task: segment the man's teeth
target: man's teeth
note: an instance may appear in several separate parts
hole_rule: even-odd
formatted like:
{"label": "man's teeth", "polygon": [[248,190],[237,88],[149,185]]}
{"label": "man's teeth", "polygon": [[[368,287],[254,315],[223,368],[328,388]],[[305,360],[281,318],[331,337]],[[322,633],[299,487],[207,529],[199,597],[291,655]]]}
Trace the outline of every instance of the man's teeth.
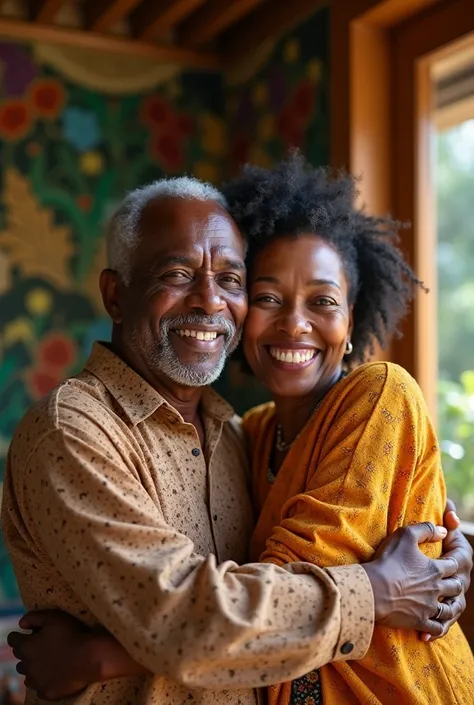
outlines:
{"label": "man's teeth", "polygon": [[309,350],[291,351],[284,350],[277,348],[272,347],[270,350],[270,355],[279,361],[288,363],[299,364],[305,363],[314,357],[316,350],[314,349]]}
{"label": "man's teeth", "polygon": [[218,334],[216,331],[210,332],[199,331],[190,329],[181,329],[174,331],[182,337],[192,337],[201,340],[209,341],[217,338]]}

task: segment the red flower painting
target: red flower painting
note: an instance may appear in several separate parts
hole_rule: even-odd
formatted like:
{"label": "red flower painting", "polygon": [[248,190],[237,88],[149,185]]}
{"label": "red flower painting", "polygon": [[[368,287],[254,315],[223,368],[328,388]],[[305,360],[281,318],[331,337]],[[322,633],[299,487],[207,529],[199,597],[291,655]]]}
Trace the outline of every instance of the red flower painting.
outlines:
{"label": "red flower painting", "polygon": [[61,381],[61,375],[38,369],[34,369],[27,373],[27,383],[29,391],[33,399],[39,399],[50,393]]}
{"label": "red flower painting", "polygon": [[302,147],[304,140],[304,132],[313,117],[316,103],[315,96],[315,87],[309,80],[302,80],[294,89],[289,100],[280,113],[277,119],[277,131],[279,135],[284,143],[286,148],[293,147]]}
{"label": "red flower painting", "polygon": [[29,132],[31,125],[31,115],[28,104],[23,99],[11,99],[4,102],[0,107],[0,137],[8,141],[17,141],[25,137]]}
{"label": "red flower painting", "polygon": [[175,173],[181,171],[185,165],[185,144],[195,129],[195,121],[191,115],[174,110],[161,96],[156,95],[144,99],[141,112],[142,119],[149,128],[151,133],[149,143],[151,156],[163,165],[168,172]]}
{"label": "red flower painting", "polygon": [[151,153],[158,161],[162,162],[165,168],[172,173],[180,171],[183,167],[185,156],[183,146],[183,137],[175,131],[171,131],[161,134],[153,135],[151,142]]}
{"label": "red flower painting", "polygon": [[40,341],[37,350],[37,357],[40,367],[54,368],[58,368],[62,371],[71,366],[76,359],[77,351],[75,342],[67,336],[61,333],[51,333]]}
{"label": "red flower painting", "polygon": [[161,96],[156,95],[145,99],[142,106],[141,116],[143,121],[152,131],[158,127],[166,127],[169,123],[172,116],[170,107]]}
{"label": "red flower painting", "polygon": [[65,103],[66,98],[64,88],[56,79],[44,78],[34,82],[30,88],[30,101],[33,109],[38,116],[47,119],[54,119],[59,115]]}

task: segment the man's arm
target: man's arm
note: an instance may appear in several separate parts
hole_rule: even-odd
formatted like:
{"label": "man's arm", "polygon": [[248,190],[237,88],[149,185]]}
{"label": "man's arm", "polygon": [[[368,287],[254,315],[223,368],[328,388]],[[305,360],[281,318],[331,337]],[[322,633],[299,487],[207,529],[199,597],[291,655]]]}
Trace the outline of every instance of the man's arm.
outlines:
{"label": "man's arm", "polygon": [[[339,586],[325,571],[309,565],[291,566],[289,570],[256,564],[239,567],[231,562],[216,566],[215,556],[197,556],[191,540],[167,525],[158,507],[149,497],[130,458],[121,456],[105,431],[83,418],[79,410],[68,409],[68,419],[60,430],[50,431],[31,455],[27,468],[13,468],[15,492],[27,530],[99,622],[121,643],[133,659],[155,674],[165,675],[192,688],[254,687],[282,680],[288,680],[332,660],[349,658],[339,650],[341,634],[356,645],[350,657],[362,657],[371,641],[372,624],[370,584],[362,568],[354,566],[355,584]],[[361,599],[367,602],[367,611],[359,617],[356,613]],[[346,617],[353,603],[355,618]]]}
{"label": "man's arm", "polygon": [[[41,699],[54,700],[74,695],[90,684],[119,678],[145,675],[150,672],[130,656],[119,642],[109,634],[87,629],[77,620],[64,613],[53,611],[38,611],[29,613],[20,620],[20,627],[25,630],[32,630],[33,634],[11,633],[7,639],[19,663],[17,667],[20,673],[26,676],[26,685],[37,692]],[[456,517],[444,515],[446,526],[450,528],[445,545],[461,568],[460,578],[468,583],[472,564],[472,553],[466,550],[466,540],[458,529],[459,521]],[[392,544],[393,550],[389,548],[386,555],[373,562],[378,567],[378,571],[388,579],[394,576],[393,563],[385,556],[390,554],[398,566],[401,562],[400,549],[411,562],[421,553],[416,549],[405,553],[409,534],[403,529],[400,536],[393,535],[386,540],[385,549]],[[420,540],[424,541],[430,530],[424,524],[416,527]],[[443,624],[443,630],[447,629],[455,619]],[[424,605],[420,601],[418,608],[420,616]],[[446,512],[453,511],[450,502]],[[400,601],[398,594],[395,603],[397,607]],[[424,578],[427,585],[429,580]]]}

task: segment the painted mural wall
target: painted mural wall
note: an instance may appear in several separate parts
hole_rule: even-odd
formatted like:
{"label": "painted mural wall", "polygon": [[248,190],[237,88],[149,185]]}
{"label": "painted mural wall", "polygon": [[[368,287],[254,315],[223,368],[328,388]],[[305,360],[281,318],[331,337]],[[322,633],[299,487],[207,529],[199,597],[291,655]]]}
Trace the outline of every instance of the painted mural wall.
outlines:
{"label": "painted mural wall", "polygon": [[[2,474],[11,433],[28,407],[63,379],[79,370],[88,356],[93,339],[108,339],[110,327],[99,298],[98,275],[104,264],[103,222],[126,191],[165,175],[186,172],[217,182],[221,179],[225,146],[221,79],[216,76],[201,74],[175,76],[156,91],[123,95],[105,94],[71,82],[41,62],[32,47],[1,42],[0,51],[0,465]],[[17,601],[16,585],[4,548],[0,543],[0,606]]]}
{"label": "painted mural wall", "polygon": [[[265,166],[282,157],[291,146],[300,147],[313,164],[327,163],[329,136],[328,91],[328,10],[323,10],[269,49],[245,81],[226,86],[213,74],[174,74],[154,89],[133,88],[122,73],[98,85],[94,62],[79,75],[76,62],[70,61],[65,72],[53,67],[38,48],[0,41],[0,478],[12,432],[27,408],[61,381],[81,368],[95,339],[108,339],[110,326],[101,306],[97,277],[104,264],[103,223],[126,191],[159,177],[187,172],[218,184],[247,160]],[[241,412],[266,398],[265,392],[232,362],[217,387]],[[0,540],[0,608],[18,604],[17,586],[4,548]]]}
{"label": "painted mural wall", "polygon": [[312,164],[327,164],[329,156],[329,8],[322,8],[319,12],[276,44],[249,81],[243,76],[243,85],[229,86],[227,96],[228,122],[230,133],[229,165],[232,172],[237,171],[240,165],[248,161],[263,166],[267,166],[282,158],[292,146],[300,148]]}
{"label": "painted mural wall", "polygon": [[[243,163],[249,162],[265,167],[283,158],[290,148],[299,148],[314,166],[329,164],[329,132],[330,126],[329,103],[329,9],[325,7],[267,51],[263,58],[257,57],[258,65],[252,76],[252,66],[245,66],[240,77],[241,83],[227,87],[227,120],[230,144],[228,166],[229,174],[235,174]],[[251,406],[269,400],[266,391],[258,382],[242,373],[238,363],[230,362],[225,373],[215,386],[233,405],[240,415]]]}

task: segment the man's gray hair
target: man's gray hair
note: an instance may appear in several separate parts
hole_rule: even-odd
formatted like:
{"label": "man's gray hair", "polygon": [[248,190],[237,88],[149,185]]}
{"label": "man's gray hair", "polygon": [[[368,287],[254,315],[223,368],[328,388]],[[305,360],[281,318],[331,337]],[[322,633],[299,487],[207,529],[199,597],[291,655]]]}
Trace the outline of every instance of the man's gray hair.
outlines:
{"label": "man's gray hair", "polygon": [[165,198],[191,199],[202,201],[214,201],[227,210],[227,202],[223,194],[211,184],[203,182],[193,177],[184,176],[182,177],[161,179],[129,192],[121,204],[112,216],[109,222],[106,235],[107,257],[107,266],[117,272],[126,285],[130,284],[131,254],[138,244],[140,235],[140,222],[143,211],[150,202],[156,199]]}

